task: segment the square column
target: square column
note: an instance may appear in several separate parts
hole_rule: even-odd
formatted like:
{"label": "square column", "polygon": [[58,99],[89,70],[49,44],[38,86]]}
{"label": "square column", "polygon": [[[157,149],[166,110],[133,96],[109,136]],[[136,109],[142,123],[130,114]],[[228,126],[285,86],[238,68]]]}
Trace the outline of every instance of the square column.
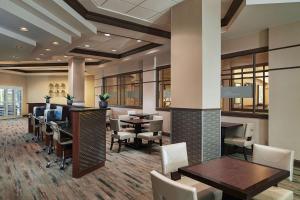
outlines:
{"label": "square column", "polygon": [[216,158],[220,156],[221,152],[221,145],[220,122],[221,113],[220,109],[221,49],[221,4],[220,0],[186,0],[172,8],[171,55],[171,63],[172,67],[171,74],[171,91],[172,97],[171,120],[171,127],[172,143],[183,142],[187,142],[188,153],[190,162],[195,163]]}
{"label": "square column", "polygon": [[75,97],[74,102],[75,103],[78,105],[84,105],[85,83],[85,60],[84,58],[74,57],[69,60],[68,73],[68,93],[73,96]]}

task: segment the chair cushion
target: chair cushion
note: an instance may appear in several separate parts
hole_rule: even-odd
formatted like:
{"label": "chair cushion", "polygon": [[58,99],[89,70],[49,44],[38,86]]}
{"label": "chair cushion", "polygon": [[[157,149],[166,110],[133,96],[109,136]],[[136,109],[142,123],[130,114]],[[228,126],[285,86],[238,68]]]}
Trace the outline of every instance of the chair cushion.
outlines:
{"label": "chair cushion", "polygon": [[190,178],[185,176],[181,176],[181,179],[177,180],[177,182],[182,183],[182,184],[194,187],[197,189],[197,193],[198,199],[213,200],[222,200],[222,191],[205,184]]}
{"label": "chair cushion", "polygon": [[293,192],[289,190],[284,189],[279,187],[272,187],[268,189],[257,195],[252,199],[256,200],[293,200]]}
{"label": "chair cushion", "polygon": [[242,147],[244,147],[245,141],[247,141],[243,138],[231,137],[233,138],[225,138],[224,142],[225,144],[234,145]]}
{"label": "chair cushion", "polygon": [[162,138],[161,133],[159,133],[156,135],[155,136],[153,132],[142,132],[144,133],[139,133],[137,136],[137,138],[148,140],[153,140],[160,139]]}
{"label": "chair cushion", "polygon": [[123,140],[133,138],[135,137],[135,134],[134,133],[126,132],[119,132],[116,134],[112,134],[112,138],[113,137],[117,139]]}

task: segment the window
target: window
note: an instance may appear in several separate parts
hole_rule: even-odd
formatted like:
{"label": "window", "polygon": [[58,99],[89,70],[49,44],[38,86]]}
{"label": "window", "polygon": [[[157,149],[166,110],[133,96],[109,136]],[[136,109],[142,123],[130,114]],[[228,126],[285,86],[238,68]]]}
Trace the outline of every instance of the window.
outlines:
{"label": "window", "polygon": [[111,96],[109,100],[109,104],[112,106],[136,107],[141,107],[142,105],[142,93],[143,89],[142,80],[142,72],[132,72],[130,73],[121,74],[117,75],[103,78],[103,91],[109,93]]}
{"label": "window", "polygon": [[0,118],[11,118],[20,117],[22,113],[22,90],[21,88],[11,87],[1,87],[0,85]]}
{"label": "window", "polygon": [[222,86],[231,86],[235,87],[242,86],[251,86],[253,91],[253,98],[240,98],[222,99],[222,111],[238,112],[259,113],[268,113],[269,97],[269,89],[268,66],[268,52],[263,52],[261,53],[254,53],[249,55],[233,57],[225,59],[222,59]]}
{"label": "window", "polygon": [[167,109],[170,107],[171,103],[171,70],[170,66],[161,66],[163,67],[158,67],[156,72],[157,74],[156,84],[157,92],[156,105],[157,109]]}

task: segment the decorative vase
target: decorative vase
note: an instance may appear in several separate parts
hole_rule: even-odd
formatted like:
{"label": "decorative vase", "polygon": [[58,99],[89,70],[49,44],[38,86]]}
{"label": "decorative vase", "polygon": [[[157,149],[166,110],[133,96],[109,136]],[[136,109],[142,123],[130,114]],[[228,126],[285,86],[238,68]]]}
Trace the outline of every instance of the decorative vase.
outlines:
{"label": "decorative vase", "polygon": [[71,106],[73,104],[73,100],[67,100],[67,105]]}
{"label": "decorative vase", "polygon": [[50,103],[50,99],[46,99],[46,103]]}
{"label": "decorative vase", "polygon": [[107,108],[108,106],[108,102],[106,101],[100,101],[99,103],[99,107],[102,108]]}

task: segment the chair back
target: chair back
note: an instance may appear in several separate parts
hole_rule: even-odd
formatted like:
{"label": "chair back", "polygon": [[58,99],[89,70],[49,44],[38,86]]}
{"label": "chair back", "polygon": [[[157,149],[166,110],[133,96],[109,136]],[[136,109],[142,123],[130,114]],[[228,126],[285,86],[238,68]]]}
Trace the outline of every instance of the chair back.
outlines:
{"label": "chair back", "polygon": [[163,116],[155,115],[153,116],[153,120],[163,120]]}
{"label": "chair back", "polygon": [[253,162],[256,163],[276,168],[286,170],[290,172],[290,175],[289,180],[292,181],[293,179],[293,173],[294,155],[294,151],[280,148],[262,145],[256,144],[254,144],[253,151]]}
{"label": "chair back", "polygon": [[[130,120],[130,116],[128,115],[119,115],[118,118],[120,120]],[[129,125],[128,124],[120,121],[119,124],[120,122],[120,127],[125,126]]]}
{"label": "chair back", "polygon": [[183,143],[179,143],[167,145],[161,147],[162,167],[162,173],[166,175],[166,174],[179,171],[178,170],[178,168],[188,166],[188,158],[187,153],[186,144],[184,141]]}
{"label": "chair back", "polygon": [[129,115],[138,113],[134,110],[131,110],[127,111],[128,116]]}
{"label": "chair back", "polygon": [[149,131],[152,132],[157,133],[162,131],[163,121],[164,120],[154,120],[156,121],[152,120],[154,121],[150,121]]}
{"label": "chair back", "polygon": [[246,124],[245,135],[246,140],[248,138],[252,140],[254,135],[255,130],[255,126],[254,123],[248,123]]}
{"label": "chair back", "polygon": [[120,129],[119,123],[119,119],[110,119],[110,129],[115,133],[119,131]]}
{"label": "chair back", "polygon": [[53,133],[53,140],[55,140],[59,143],[61,143],[60,137],[60,133],[57,123],[51,121],[50,124],[50,128],[52,129]]}
{"label": "chair back", "polygon": [[197,191],[195,187],[188,186],[172,180],[157,172],[153,170],[150,174],[151,174],[151,178],[153,195],[153,199],[156,200],[197,200]]}

